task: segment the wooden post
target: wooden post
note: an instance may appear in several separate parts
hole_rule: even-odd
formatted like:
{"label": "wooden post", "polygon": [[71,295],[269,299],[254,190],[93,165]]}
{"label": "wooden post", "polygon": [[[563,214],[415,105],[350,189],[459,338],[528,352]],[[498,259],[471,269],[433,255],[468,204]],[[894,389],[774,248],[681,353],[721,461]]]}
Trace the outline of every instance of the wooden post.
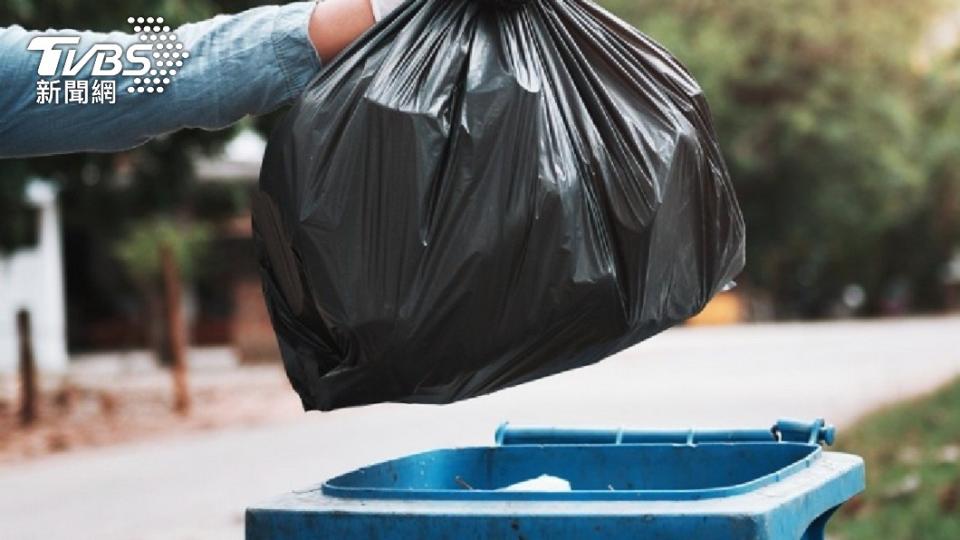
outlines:
{"label": "wooden post", "polygon": [[19,365],[21,401],[19,413],[21,425],[26,426],[33,424],[38,417],[38,390],[37,373],[32,343],[30,314],[24,310],[17,313],[17,326],[20,352]]}
{"label": "wooden post", "polygon": [[181,302],[182,289],[178,265],[170,245],[162,245],[161,250],[162,276],[164,292],[164,309],[166,320],[166,330],[167,348],[171,355],[174,390],[174,409],[177,413],[185,415],[190,411],[190,398],[187,380],[187,368],[186,364],[187,346],[186,331]]}

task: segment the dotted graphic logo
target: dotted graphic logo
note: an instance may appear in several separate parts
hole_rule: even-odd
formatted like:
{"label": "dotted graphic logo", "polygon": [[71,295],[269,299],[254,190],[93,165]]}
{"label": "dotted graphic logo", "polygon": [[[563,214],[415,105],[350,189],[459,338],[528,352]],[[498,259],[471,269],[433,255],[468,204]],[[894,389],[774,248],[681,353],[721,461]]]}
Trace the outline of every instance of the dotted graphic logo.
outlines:
{"label": "dotted graphic logo", "polygon": [[171,28],[165,25],[163,17],[129,17],[126,22],[131,25],[140,42],[151,47],[149,70],[141,77],[133,78],[133,85],[127,88],[127,93],[163,93],[171,82],[171,78],[176,75],[190,55]]}
{"label": "dotted graphic logo", "polygon": [[190,54],[162,17],[129,17],[126,22],[131,25],[135,38],[132,43],[96,42],[81,48],[81,36],[62,32],[34,36],[26,49],[40,54],[37,70],[36,103],[41,105],[56,104],[114,104],[118,94],[162,94],[168,90],[172,80],[183,67]]}

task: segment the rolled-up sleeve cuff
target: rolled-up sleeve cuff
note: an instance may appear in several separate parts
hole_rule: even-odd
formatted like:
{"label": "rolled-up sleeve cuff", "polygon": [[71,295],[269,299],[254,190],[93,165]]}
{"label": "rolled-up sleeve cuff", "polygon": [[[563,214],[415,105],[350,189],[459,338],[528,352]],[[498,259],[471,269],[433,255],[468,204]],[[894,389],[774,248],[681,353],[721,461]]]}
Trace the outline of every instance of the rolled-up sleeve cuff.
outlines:
{"label": "rolled-up sleeve cuff", "polygon": [[308,26],[315,4],[311,2],[298,2],[281,7],[275,19],[272,34],[272,41],[277,60],[285,78],[288,95],[285,101],[297,98],[321,67],[320,59],[309,37]]}

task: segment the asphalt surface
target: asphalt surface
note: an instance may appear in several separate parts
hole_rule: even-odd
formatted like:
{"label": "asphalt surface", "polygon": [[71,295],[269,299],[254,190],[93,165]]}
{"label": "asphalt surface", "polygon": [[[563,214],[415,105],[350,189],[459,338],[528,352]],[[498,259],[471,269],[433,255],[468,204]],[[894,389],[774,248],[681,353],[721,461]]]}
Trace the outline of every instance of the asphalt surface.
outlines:
{"label": "asphalt surface", "polygon": [[960,373],[960,317],[887,321],[738,326],[717,328],[684,328],[671,331],[596,365],[477,399],[445,407],[382,405],[324,414],[310,413],[295,422],[255,429],[229,431],[55,456],[0,469],[0,539],[240,539],[244,507],[291,489],[311,486],[333,475],[371,462],[436,447],[488,444],[498,423],[577,426],[688,427],[767,427],[780,417],[824,418],[843,427],[874,407],[928,391]]}

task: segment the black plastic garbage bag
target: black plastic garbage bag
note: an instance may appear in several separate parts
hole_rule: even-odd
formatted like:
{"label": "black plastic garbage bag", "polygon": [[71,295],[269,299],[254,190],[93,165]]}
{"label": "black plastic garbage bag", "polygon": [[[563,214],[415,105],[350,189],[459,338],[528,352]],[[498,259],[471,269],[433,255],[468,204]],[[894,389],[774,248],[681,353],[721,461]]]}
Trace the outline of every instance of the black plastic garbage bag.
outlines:
{"label": "black plastic garbage bag", "polygon": [[321,72],[278,127],[269,144],[254,205],[254,223],[265,293],[289,378],[306,408],[326,410],[385,401],[444,403],[475,396],[595,362],[695,314],[743,268],[744,225],[700,88],[675,58],[657,44],[588,0],[481,1],[477,0],[411,0]]}

